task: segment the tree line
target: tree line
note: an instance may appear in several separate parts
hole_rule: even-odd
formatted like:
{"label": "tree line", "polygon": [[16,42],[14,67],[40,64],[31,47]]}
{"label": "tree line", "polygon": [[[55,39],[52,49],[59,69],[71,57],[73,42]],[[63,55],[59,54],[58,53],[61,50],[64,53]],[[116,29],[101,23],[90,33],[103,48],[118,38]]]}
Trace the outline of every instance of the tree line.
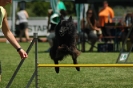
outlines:
{"label": "tree line", "polygon": [[[47,16],[48,10],[50,7],[50,3],[49,2],[45,2],[40,1],[36,2],[27,2],[26,5],[26,9],[30,17],[43,17]],[[111,7],[114,9],[115,15],[116,16],[121,16],[128,11],[132,11],[133,9],[133,7],[126,7],[120,6]],[[76,16],[76,12],[75,3],[72,1],[64,1],[65,7],[66,5],[68,15]],[[12,12],[11,11],[11,6],[13,5],[8,4],[10,5],[5,6],[6,9],[8,13],[8,16],[11,16]],[[18,9],[17,10],[18,12]]]}
{"label": "tree line", "polygon": [[[49,8],[50,10],[51,5],[50,7],[50,2],[45,2],[39,1],[37,2],[26,2],[26,8],[25,8],[28,13],[30,17],[43,17],[47,16],[48,10]],[[66,7],[68,15],[74,15],[72,16],[76,15],[75,5],[74,2],[70,1],[65,1],[64,3]],[[5,7],[6,11],[7,9],[8,15],[9,16],[11,16],[12,12],[11,11],[12,5],[10,4],[6,6]],[[18,3],[18,7],[16,13],[19,9],[19,5]]]}
{"label": "tree line", "polygon": [[[49,2],[27,2],[26,5],[26,9],[30,16],[31,17],[42,17],[47,16],[48,10],[49,8],[50,10],[50,6],[51,7]],[[76,14],[75,11],[75,6],[73,2],[69,1],[70,2],[64,2],[65,6],[66,6],[68,15],[75,15]]]}

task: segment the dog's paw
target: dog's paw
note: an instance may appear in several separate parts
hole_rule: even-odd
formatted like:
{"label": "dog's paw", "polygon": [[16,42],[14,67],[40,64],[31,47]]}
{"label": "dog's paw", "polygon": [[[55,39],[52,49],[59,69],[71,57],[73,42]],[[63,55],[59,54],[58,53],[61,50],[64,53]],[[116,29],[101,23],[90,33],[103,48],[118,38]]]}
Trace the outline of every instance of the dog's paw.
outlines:
{"label": "dog's paw", "polygon": [[76,67],[76,70],[79,71],[80,71],[80,67]]}
{"label": "dog's paw", "polygon": [[59,67],[55,67],[56,74],[57,73],[59,73]]}

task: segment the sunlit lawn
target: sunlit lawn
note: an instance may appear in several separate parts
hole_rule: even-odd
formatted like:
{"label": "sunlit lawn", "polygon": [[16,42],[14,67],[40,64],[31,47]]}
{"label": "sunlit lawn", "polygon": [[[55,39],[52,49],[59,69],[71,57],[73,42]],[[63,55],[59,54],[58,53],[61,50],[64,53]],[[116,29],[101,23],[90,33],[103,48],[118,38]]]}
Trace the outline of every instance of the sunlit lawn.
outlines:
{"label": "sunlit lawn", "polygon": [[[88,68],[81,68],[81,70],[79,73],[74,67],[70,68],[60,68],[60,73],[58,74],[55,73],[54,68],[49,68],[44,67],[46,68],[40,68],[38,69],[39,79],[39,88],[133,88],[133,68],[112,68],[100,67],[92,68],[94,67]],[[21,60],[18,54],[14,48],[9,44],[4,43],[0,43],[0,58],[2,65],[2,80],[0,83],[0,88],[5,88],[11,77],[16,68]],[[10,88],[24,88],[27,84],[34,71],[35,65],[35,59],[34,46],[33,46],[29,54],[29,56],[24,62],[22,66],[12,84]],[[81,53],[81,54],[78,58],[78,62],[83,64],[87,64],[91,63],[95,64],[99,63],[103,64],[102,63],[112,64],[116,63],[117,58],[119,54],[119,52],[110,53],[106,53],[92,52],[94,53],[88,52],[84,52],[86,53]],[[48,43],[39,43],[38,46],[38,63],[53,63],[53,62],[50,58],[48,53],[44,53],[44,51],[48,49],[49,47]],[[69,64],[67,63],[72,63],[71,57],[68,57],[61,62],[59,63],[64,63]],[[21,46],[26,50],[28,47],[30,43],[21,43]],[[33,80],[32,85],[31,83],[30,88],[35,88],[35,80]],[[133,61],[133,55],[131,52],[129,59],[129,61]],[[87,49],[89,49],[89,45],[87,45]]]}

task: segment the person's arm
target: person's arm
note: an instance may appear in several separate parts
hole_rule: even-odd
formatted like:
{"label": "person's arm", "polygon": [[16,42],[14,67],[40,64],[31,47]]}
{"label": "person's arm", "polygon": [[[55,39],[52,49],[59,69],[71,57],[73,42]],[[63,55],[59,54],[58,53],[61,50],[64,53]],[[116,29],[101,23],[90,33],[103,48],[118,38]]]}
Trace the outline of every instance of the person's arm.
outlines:
{"label": "person's arm", "polygon": [[110,17],[111,19],[114,18],[114,12],[112,8],[109,8]]}
{"label": "person's arm", "polygon": [[[18,43],[14,36],[10,30],[7,19],[7,13],[4,18],[2,24],[2,31],[4,35],[12,45],[19,53],[21,57],[21,58],[25,58],[28,57],[27,53],[22,49],[21,48],[21,47]],[[6,13],[6,11],[4,12]]]}
{"label": "person's arm", "polygon": [[29,18],[29,16],[27,12],[28,11],[24,11],[27,18]]}
{"label": "person's arm", "polygon": [[95,27],[94,25],[95,29],[96,30],[100,30],[102,29],[98,27],[99,25],[99,23],[96,19],[95,22]]}
{"label": "person's arm", "polygon": [[[92,30],[96,30],[95,29],[96,24],[94,24],[94,27],[92,24],[90,20],[91,19],[87,19],[87,25],[85,26],[89,26]],[[96,23],[96,22],[95,21],[95,23]]]}

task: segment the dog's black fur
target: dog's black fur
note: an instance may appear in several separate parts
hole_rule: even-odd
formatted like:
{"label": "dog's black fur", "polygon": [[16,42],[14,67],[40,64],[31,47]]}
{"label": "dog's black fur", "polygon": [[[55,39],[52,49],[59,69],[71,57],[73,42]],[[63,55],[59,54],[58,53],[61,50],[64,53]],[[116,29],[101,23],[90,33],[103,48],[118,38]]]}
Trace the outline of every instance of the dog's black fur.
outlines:
{"label": "dog's black fur", "polygon": [[[56,27],[55,30],[55,39],[53,41],[53,45],[50,50],[50,56],[52,60],[53,60],[55,64],[58,64],[58,60],[59,61],[63,60],[64,57],[68,55],[71,55],[72,57],[73,63],[76,64],[77,64],[77,58],[80,53],[77,49],[76,46],[76,29],[75,24],[74,24],[71,16],[70,15],[69,19],[65,20],[60,20],[60,21]],[[56,74],[57,73],[59,73],[59,67],[55,67]],[[78,67],[76,67],[77,71],[80,71],[80,68]]]}

